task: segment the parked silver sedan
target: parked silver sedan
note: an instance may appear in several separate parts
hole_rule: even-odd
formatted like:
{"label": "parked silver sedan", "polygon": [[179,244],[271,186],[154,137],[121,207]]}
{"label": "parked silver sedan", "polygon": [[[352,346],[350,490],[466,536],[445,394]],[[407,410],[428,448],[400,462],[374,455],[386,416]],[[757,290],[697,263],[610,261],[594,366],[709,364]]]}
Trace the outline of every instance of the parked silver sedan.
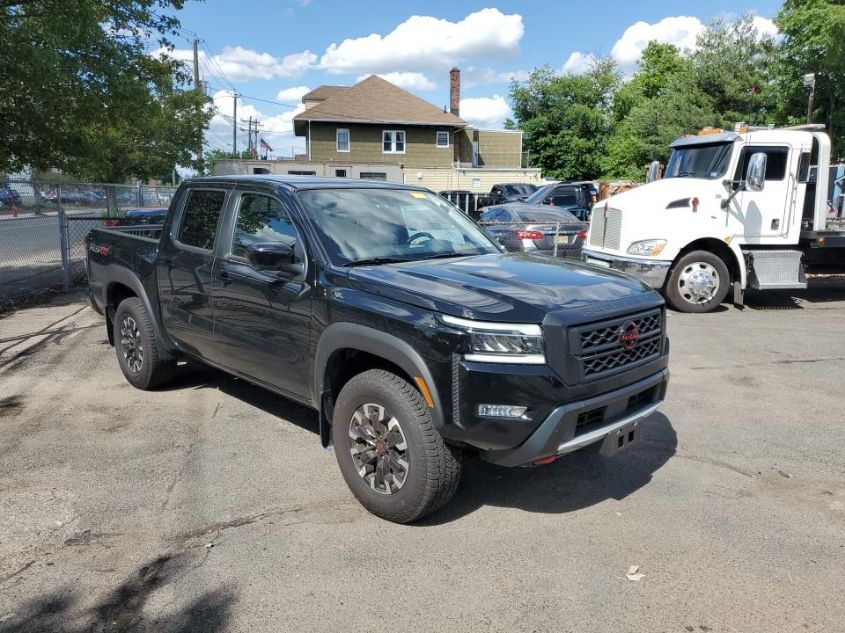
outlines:
{"label": "parked silver sedan", "polygon": [[498,241],[508,250],[580,258],[582,246],[587,234],[588,225],[581,221],[570,212],[545,205],[536,205],[520,203],[511,203],[486,208],[479,223]]}

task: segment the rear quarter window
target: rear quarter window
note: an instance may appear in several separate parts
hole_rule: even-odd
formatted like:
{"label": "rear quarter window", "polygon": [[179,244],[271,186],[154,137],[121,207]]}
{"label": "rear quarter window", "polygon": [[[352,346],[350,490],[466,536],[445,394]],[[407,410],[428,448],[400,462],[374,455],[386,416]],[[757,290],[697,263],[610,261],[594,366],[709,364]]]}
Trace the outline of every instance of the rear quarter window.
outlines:
{"label": "rear quarter window", "polygon": [[211,251],[213,247],[218,221],[224,204],[226,192],[221,190],[190,190],[183,212],[176,241],[184,245]]}

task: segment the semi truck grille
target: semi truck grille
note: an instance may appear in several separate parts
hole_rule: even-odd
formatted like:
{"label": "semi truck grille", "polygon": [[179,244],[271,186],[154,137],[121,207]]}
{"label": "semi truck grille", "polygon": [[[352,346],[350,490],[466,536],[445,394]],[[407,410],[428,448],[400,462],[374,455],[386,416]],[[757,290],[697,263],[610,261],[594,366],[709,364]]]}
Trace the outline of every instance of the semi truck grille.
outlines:
{"label": "semi truck grille", "polygon": [[[659,356],[662,350],[663,328],[663,311],[658,309],[643,313],[621,317],[593,324],[576,327],[570,340],[573,345],[573,354],[580,363],[582,379],[587,380],[599,378],[625,368],[645,362]],[[634,332],[637,340],[632,340]]]}
{"label": "semi truck grille", "polygon": [[593,212],[591,218],[590,245],[615,250],[619,250],[621,239],[622,215],[621,210],[613,208],[596,207]]}

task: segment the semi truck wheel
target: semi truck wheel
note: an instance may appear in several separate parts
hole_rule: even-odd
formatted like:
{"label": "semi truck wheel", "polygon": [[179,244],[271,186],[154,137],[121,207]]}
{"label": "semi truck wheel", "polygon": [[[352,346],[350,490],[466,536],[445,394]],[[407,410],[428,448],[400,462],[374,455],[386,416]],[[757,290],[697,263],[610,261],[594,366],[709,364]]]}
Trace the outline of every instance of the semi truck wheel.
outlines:
{"label": "semi truck wheel", "polygon": [[723,260],[711,252],[698,250],[687,253],[674,266],[667,282],[665,294],[670,305],[678,311],[690,313],[700,313],[709,312],[724,301],[730,285],[730,274]]}
{"label": "semi truck wheel", "polygon": [[332,426],[332,438],[339,467],[347,484],[360,503],[373,514],[390,521],[401,523],[413,522],[440,508],[452,497],[458,486],[461,470],[461,452],[446,445],[434,425],[429,409],[420,392],[400,376],[385,370],[373,369],[354,376],[341,390],[334,408]]}
{"label": "semi truck wheel", "polygon": [[115,348],[121,370],[128,381],[137,388],[147,390],[162,386],[171,380],[175,374],[176,362],[169,359],[163,359],[157,344],[153,322],[142,301],[136,297],[131,297],[122,301],[116,310],[113,324],[114,330]]}

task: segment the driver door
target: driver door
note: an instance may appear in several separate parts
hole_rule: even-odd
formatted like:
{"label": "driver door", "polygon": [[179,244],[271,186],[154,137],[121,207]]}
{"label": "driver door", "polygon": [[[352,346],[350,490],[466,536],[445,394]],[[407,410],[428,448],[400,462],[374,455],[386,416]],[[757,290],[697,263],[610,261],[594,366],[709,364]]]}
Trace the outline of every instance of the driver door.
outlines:
{"label": "driver door", "polygon": [[295,225],[287,206],[272,194],[245,192],[237,192],[233,205],[235,212],[228,230],[220,235],[226,235],[227,242],[214,266],[212,288],[214,303],[214,331],[217,347],[215,360],[221,365],[296,396],[308,397],[309,344],[312,298],[305,280],[258,267],[247,259],[247,246],[256,243],[281,242],[293,247],[299,260],[307,264],[301,233]]}
{"label": "driver door", "polygon": [[796,184],[794,160],[789,146],[746,146],[741,150],[734,178],[737,182],[746,180],[749,161],[753,154],[761,152],[766,154],[767,158],[764,189],[758,192],[743,190],[737,196],[738,208],[732,204],[731,216],[734,236],[745,238],[746,243],[756,244],[770,242],[783,237],[788,233],[791,209],[795,202],[794,197]]}

